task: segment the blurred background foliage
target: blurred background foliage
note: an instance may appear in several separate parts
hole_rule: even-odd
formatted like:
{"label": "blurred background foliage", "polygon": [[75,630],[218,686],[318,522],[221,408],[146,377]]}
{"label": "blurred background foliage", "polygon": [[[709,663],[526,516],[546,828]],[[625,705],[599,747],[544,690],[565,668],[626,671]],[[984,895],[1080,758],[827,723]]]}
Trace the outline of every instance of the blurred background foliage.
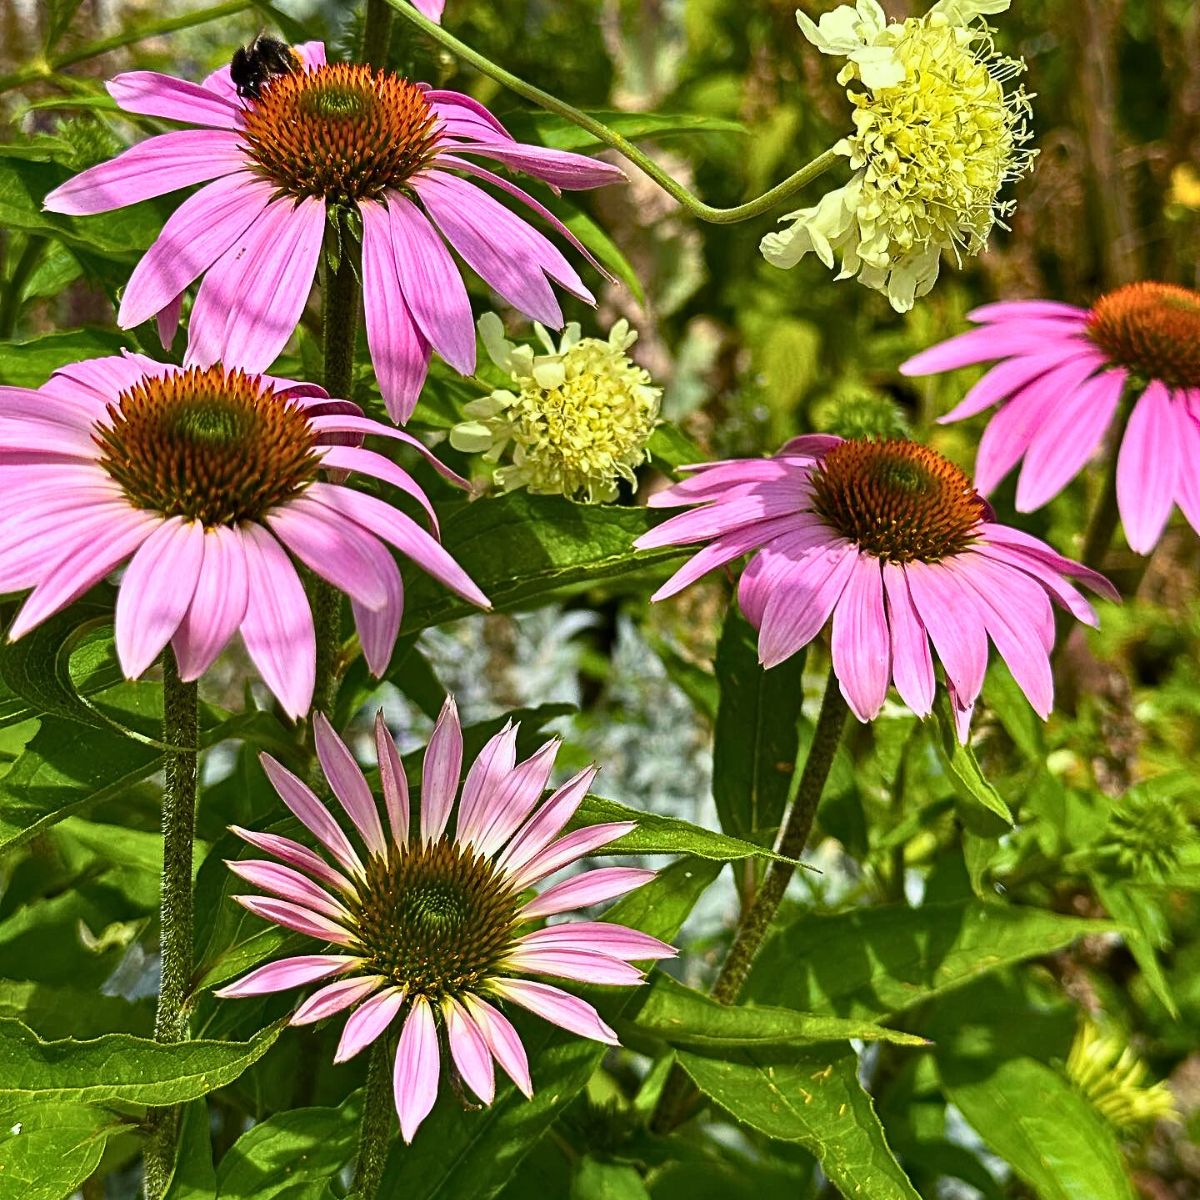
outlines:
{"label": "blurred background foliage", "polygon": [[[886,1021],[932,1041],[923,1049],[874,1042],[857,1065],[896,1155],[924,1197],[1189,1200],[1200,1194],[1200,856],[1196,767],[1200,738],[1200,554],[1195,535],[1178,520],[1147,563],[1117,541],[1106,568],[1132,599],[1064,648],[1058,711],[1044,728],[995,665],[976,724],[974,752],[1016,828],[987,813],[944,752],[939,734],[895,706],[847,739],[822,807],[810,863],[751,982],[754,1001]],[[1083,304],[1131,279],[1200,284],[1200,9],[1190,0],[1020,0],[995,20],[999,49],[1028,61],[1039,161],[1017,190],[1017,213],[983,258],[944,272],[935,292],[904,318],[856,283],[835,283],[814,258],[782,273],[756,252],[770,219],[723,228],[695,223],[634,169],[628,187],[556,204],[625,280],[603,289],[598,312],[572,311],[594,333],[625,315],[642,335],[634,355],[666,390],[658,461],[766,453],[799,431],[844,427],[863,406],[886,405],[895,423],[969,467],[984,418],[944,429],[935,425],[977,375],[903,381],[896,368],[910,354],[963,328],[966,311],[990,299],[1041,295]],[[350,679],[341,723],[359,727],[376,701],[420,744],[442,685],[456,692],[469,722],[540,704],[569,739],[564,769],[595,756],[604,766],[602,795],[769,843],[773,821],[749,826],[731,798],[743,779],[711,734],[738,706],[738,630],[723,577],[651,610],[644,578],[587,582],[511,606],[520,611],[415,630],[381,691]],[[135,65],[198,79],[265,27],[352,47],[359,17],[343,3],[225,4],[218,18],[191,25],[188,6],[123,0],[1,0],[0,18],[0,322],[0,382],[36,386],[57,363],[128,343],[113,327],[113,299],[173,202],[145,204],[81,222],[39,215],[41,194],[155,125],[115,115],[101,82]],[[849,112],[833,68],[797,32],[793,0],[448,0],[446,23],[459,37],[524,78],[589,110],[685,115],[639,143],[711,204],[733,205],[757,194],[841,137]],[[0,879],[0,1015],[20,1015],[47,1037],[147,1030],[153,975],[156,798],[150,765],[132,763],[126,786],[2,860]],[[638,1130],[641,1058],[612,1059],[525,1157],[505,1192],[590,1199],[829,1196],[809,1140],[730,1100],[664,1144]],[[350,1077],[293,1030],[225,1092],[213,1113],[218,1155],[253,1121],[298,1103],[340,1113]],[[519,103],[396,21],[395,67],[484,100],[520,135],[595,151],[583,135]],[[686,982],[706,986],[726,944],[737,902],[756,886],[756,865],[732,864],[686,925]],[[226,820],[266,820],[273,806],[250,752],[212,759],[199,834],[219,852]],[[1099,481],[1085,475],[1044,511],[1016,518],[1009,484],[993,499],[1005,518],[1074,553]],[[970,934],[983,906],[1116,922],[1074,940],[1032,927]],[[465,403],[491,386],[435,371],[415,425],[439,439]],[[266,1002],[204,1011],[206,1035],[245,1038],[283,1010]],[[115,1137],[85,1197],[129,1195],[131,1139]],[[1093,1049],[1088,1020],[1147,1065],[1140,1084]],[[19,764],[38,724],[5,719],[0,753]],[[208,684],[212,700],[236,704],[245,676],[233,660]],[[319,369],[314,313],[287,368],[311,376]],[[793,680],[812,703],[822,668],[817,649]],[[1135,1192],[1109,1191],[1100,1162],[1125,1162]],[[775,822],[787,791],[791,759],[777,763]],[[364,356],[355,398],[379,404]],[[319,1127],[329,1145],[353,1127],[344,1114]],[[121,690],[122,713],[136,724],[137,694]],[[1166,1101],[1141,1096],[1154,1080],[1168,1081]],[[895,19],[925,7],[883,0]],[[814,18],[833,4],[805,0]],[[150,329],[133,336],[154,353]]]}

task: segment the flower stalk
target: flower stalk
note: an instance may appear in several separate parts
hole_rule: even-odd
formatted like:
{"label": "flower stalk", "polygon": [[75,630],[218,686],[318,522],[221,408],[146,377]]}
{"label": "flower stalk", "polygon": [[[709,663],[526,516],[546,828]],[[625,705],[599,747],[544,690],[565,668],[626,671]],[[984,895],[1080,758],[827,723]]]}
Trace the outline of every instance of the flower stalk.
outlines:
{"label": "flower stalk", "polygon": [[[712,998],[725,1005],[736,1003],[793,875],[811,833],[819,803],[850,711],[831,667],[812,740],[795,797],[775,850],[780,857],[772,860],[753,902],[743,911],[730,949],[711,991]],[[675,1065],[669,1075],[650,1123],[654,1132],[664,1136],[690,1116],[700,1095],[680,1067]]]}
{"label": "flower stalk", "polygon": [[[172,748],[167,756],[162,811],[163,855],[160,908],[161,978],[154,1034],[156,1042],[171,1043],[187,1040],[193,949],[193,909],[192,876],[197,777],[198,731],[198,684],[181,682],[174,654],[169,648],[163,655],[163,742]],[[179,1118],[178,1107],[156,1111],[145,1156],[145,1188],[147,1200],[156,1200],[165,1192],[174,1164]]]}
{"label": "flower stalk", "polygon": [[591,134],[603,144],[618,151],[641,170],[697,219],[716,224],[734,224],[764,215],[831,169],[843,156],[831,148],[758,197],[743,204],[726,208],[711,206],[702,201],[627,139],[585,112],[516,76],[473,49],[421,14],[406,0],[386,0],[392,9],[459,58],[512,91],[542,108],[571,122]]}
{"label": "flower stalk", "polygon": [[391,1058],[387,1039],[379,1039],[371,1049],[364,1095],[360,1132],[359,1153],[350,1197],[354,1200],[374,1200],[386,1164],[389,1141],[395,1127],[393,1114]]}

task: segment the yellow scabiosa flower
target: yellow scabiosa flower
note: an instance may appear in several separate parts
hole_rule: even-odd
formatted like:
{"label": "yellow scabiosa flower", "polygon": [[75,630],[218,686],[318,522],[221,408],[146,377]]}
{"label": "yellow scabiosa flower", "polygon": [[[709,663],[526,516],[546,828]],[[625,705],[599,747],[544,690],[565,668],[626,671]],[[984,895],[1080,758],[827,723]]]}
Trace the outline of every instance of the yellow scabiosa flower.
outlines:
{"label": "yellow scabiosa flower", "polygon": [[539,494],[559,494],[592,502],[612,501],[617,496],[619,479],[635,482],[634,469],[647,459],[646,444],[657,422],[661,395],[647,371],[632,362],[626,352],[638,337],[625,320],[617,321],[606,340],[582,336],[578,323],[568,325],[558,346],[540,324],[533,326],[545,352],[506,340],[500,318],[488,312],[479,319],[479,331],[492,361],[513,378],[512,389],[500,389],[464,407],[468,419],[451,430],[450,443],[461,452],[481,453],[486,462],[499,463],[511,443],[511,462],[494,470],[494,483],[507,492],[522,487]]}
{"label": "yellow scabiosa flower", "polygon": [[848,158],[854,173],[847,185],[827,194],[816,206],[785,215],[789,228],[765,236],[761,250],[770,263],[788,269],[812,250],[828,268],[841,256],[840,278],[856,277],[866,286],[884,292],[896,311],[907,312],[936,282],[942,251],[951,251],[958,262],[985,249],[990,232],[1014,207],[998,198],[1003,185],[1028,171],[1035,153],[1028,148],[1030,99],[1021,87],[1005,93],[1004,84],[1024,71],[1024,62],[997,54],[983,15],[1007,10],[1010,0],[941,0],[923,17],[890,24],[876,0],[858,0],[824,15],[818,23],[797,12],[802,32],[820,51],[849,60],[838,76],[854,108],[855,132],[834,147]]}
{"label": "yellow scabiosa flower", "polygon": [[1072,1046],[1066,1065],[1067,1077],[1116,1130],[1129,1131],[1162,1120],[1180,1120],[1173,1094],[1164,1082],[1146,1085],[1147,1066],[1117,1033],[1103,1030],[1088,1018],[1084,1017]]}

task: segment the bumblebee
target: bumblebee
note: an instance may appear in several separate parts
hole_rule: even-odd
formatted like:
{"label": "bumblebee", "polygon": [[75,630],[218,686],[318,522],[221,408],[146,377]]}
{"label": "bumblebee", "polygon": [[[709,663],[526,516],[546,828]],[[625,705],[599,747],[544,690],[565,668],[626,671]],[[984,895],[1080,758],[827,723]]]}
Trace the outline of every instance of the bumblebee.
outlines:
{"label": "bumblebee", "polygon": [[230,65],[230,76],[240,96],[255,99],[259,98],[262,88],[274,78],[293,73],[300,69],[301,64],[298,56],[291,46],[281,40],[265,34],[259,34],[249,46],[239,48],[234,52]]}

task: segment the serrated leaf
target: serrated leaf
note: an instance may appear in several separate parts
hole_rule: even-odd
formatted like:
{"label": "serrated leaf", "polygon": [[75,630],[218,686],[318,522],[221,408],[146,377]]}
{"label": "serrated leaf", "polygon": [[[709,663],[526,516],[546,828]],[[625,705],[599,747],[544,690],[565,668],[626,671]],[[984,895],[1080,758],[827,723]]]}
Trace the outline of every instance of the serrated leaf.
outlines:
{"label": "serrated leaf", "polygon": [[25,1200],[62,1200],[73,1193],[94,1171],[101,1159],[108,1138],[129,1128],[116,1114],[82,1104],[50,1102],[35,1100],[0,1101],[0,1195]]}
{"label": "serrated leaf", "polygon": [[0,1021],[0,1104],[27,1100],[56,1103],[123,1103],[156,1106],[171,1105],[196,1099],[233,1081],[268,1051],[283,1026],[267,1027],[247,1043],[200,1040],[169,1045],[117,1032],[81,1042],[73,1039],[44,1041],[20,1021]]}
{"label": "serrated leaf", "polygon": [[993,1151],[1003,1157],[1043,1200],[1134,1200],[1135,1195],[1113,1134],[1094,1108],[1053,1069],[1034,1059],[1021,1057],[989,1063],[971,1059],[939,1064],[945,1093]]}
{"label": "serrated leaf", "polygon": [[1111,922],[1070,917],[1043,910],[970,900],[909,907],[902,905],[860,909],[838,914],[807,914],[769,940],[755,962],[746,993],[761,1002],[782,1002],[806,1011],[857,1017],[881,1018],[948,991],[1001,966],[1049,953],[1086,934],[1114,931]]}
{"label": "serrated leaf", "polygon": [[886,1041],[901,1045],[922,1046],[929,1044],[924,1038],[864,1021],[796,1011],[788,1008],[762,1005],[724,1005],[662,973],[654,977],[647,997],[633,1023],[637,1030],[673,1045],[709,1055],[748,1047],[800,1045],[851,1040]]}
{"label": "serrated leaf", "polygon": [[803,701],[804,653],[798,653],[772,670],[765,670],[758,661],[757,632],[733,605],[729,606],[718,645],[715,665],[720,688],[713,754],[713,794],[722,828],[728,833],[743,838],[769,833],[779,826],[792,783],[800,737],[798,724]]}
{"label": "serrated leaf", "polygon": [[857,1057],[852,1051],[834,1055],[822,1050],[760,1051],[743,1051],[735,1058],[720,1060],[683,1051],[677,1059],[699,1089],[738,1120],[773,1139],[799,1143],[816,1156],[826,1176],[848,1197],[870,1196],[870,1200],[921,1200],[889,1148],[871,1101],[857,1079]]}
{"label": "serrated leaf", "polygon": [[[507,1083],[499,1089],[495,1103],[483,1112],[464,1114],[455,1099],[443,1095],[412,1146],[394,1148],[378,1194],[402,1196],[407,1200],[489,1200],[497,1194],[524,1155],[538,1141],[567,1104],[581,1092],[603,1058],[606,1048],[565,1033],[543,1021],[520,1019],[521,1031],[533,1070],[534,1097],[528,1101]],[[604,917],[670,941],[719,870],[718,864],[687,858],[662,871],[658,877],[609,909]],[[625,1007],[641,1000],[637,990],[607,989],[591,997],[608,1020],[618,1019]]]}

